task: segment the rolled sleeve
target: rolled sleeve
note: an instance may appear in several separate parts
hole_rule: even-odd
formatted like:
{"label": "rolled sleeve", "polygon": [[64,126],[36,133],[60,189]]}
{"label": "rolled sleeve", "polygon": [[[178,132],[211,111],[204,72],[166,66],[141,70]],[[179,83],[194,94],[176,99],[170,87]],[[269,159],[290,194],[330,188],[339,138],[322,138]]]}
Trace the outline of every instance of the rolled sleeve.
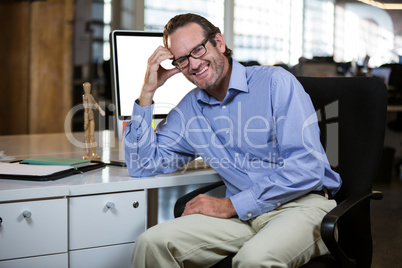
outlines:
{"label": "rolled sleeve", "polygon": [[152,136],[155,136],[152,126],[152,118],[153,104],[146,107],[142,107],[138,104],[138,100],[135,100],[134,106],[131,119],[125,128],[123,143],[124,143],[124,150],[126,163],[128,167],[129,174],[132,176],[142,176],[142,171],[141,166],[139,162],[139,158],[144,158],[148,159],[151,158],[151,151],[146,151],[141,154],[139,150],[140,145],[145,143],[148,140],[153,140]]}
{"label": "rolled sleeve", "polygon": [[134,104],[133,112],[131,121],[134,128],[139,129],[145,123],[146,126],[152,126],[152,113],[154,106],[154,104],[153,104],[149,106],[143,107],[138,104],[138,100],[136,100]]}
{"label": "rolled sleeve", "polygon": [[125,129],[124,140],[125,145],[127,146],[136,148],[144,134],[152,125],[152,117],[153,105],[145,107],[138,106],[138,100],[136,100],[134,104],[131,120],[127,125]]}

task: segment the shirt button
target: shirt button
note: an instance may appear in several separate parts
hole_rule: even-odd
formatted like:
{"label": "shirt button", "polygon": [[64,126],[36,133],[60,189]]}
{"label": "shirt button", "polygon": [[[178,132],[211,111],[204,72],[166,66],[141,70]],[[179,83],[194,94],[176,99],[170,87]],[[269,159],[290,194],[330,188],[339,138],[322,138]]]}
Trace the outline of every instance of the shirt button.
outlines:
{"label": "shirt button", "polygon": [[279,202],[275,205],[277,205],[277,207],[281,206],[281,203]]}
{"label": "shirt button", "polygon": [[239,157],[239,153],[235,153],[235,156],[238,157]]}
{"label": "shirt button", "polygon": [[134,142],[133,145],[136,146],[137,146],[137,142]]}
{"label": "shirt button", "polygon": [[222,109],[226,109],[227,107],[226,106],[222,106]]}
{"label": "shirt button", "polygon": [[137,119],[138,117],[140,120],[141,116],[142,115],[137,115]]}
{"label": "shirt button", "polygon": [[252,217],[252,213],[248,213],[247,215],[250,219]]}
{"label": "shirt button", "polygon": [[229,134],[229,130],[226,130],[226,134]]}

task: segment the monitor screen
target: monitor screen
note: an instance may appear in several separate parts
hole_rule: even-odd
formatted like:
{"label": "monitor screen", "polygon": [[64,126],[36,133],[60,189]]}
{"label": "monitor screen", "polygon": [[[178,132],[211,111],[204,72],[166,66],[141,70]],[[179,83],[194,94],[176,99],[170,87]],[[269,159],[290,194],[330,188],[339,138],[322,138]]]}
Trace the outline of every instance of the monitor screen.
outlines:
{"label": "monitor screen", "polygon": [[[163,40],[162,33],[153,32],[116,30],[112,32],[111,36],[112,62],[114,93],[116,108],[116,112],[119,120],[130,120],[132,113],[134,101],[139,97],[146,71],[148,59],[158,46],[163,46]],[[183,74],[179,73],[167,80],[164,85],[157,90],[154,97],[154,118],[163,118],[168,114],[191,89],[196,87],[185,78]],[[166,60],[161,65],[167,69],[174,68],[170,61]]]}

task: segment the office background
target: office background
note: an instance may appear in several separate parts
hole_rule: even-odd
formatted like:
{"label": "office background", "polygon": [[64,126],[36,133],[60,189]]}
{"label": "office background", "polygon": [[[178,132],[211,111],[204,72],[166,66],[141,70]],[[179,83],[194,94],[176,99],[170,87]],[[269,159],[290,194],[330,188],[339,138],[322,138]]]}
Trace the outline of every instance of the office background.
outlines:
{"label": "office background", "polygon": [[[103,129],[113,129],[113,106],[111,94],[109,32],[115,29],[126,29],[159,31],[170,18],[178,13],[193,12],[205,16],[221,28],[228,44],[234,51],[234,58],[240,61],[256,61],[262,64],[278,64],[297,74],[304,62],[312,60],[337,63],[341,68],[317,75],[345,76],[350,75],[369,75],[369,70],[387,63],[399,63],[402,52],[402,10],[387,9],[382,3],[402,3],[394,0],[375,1],[381,5],[377,7],[355,0],[169,0],[57,0],[36,1],[31,0],[1,0],[0,5],[0,93],[0,135],[49,133],[64,132],[66,116],[72,108],[82,102],[82,83],[88,81],[92,83],[94,96],[106,109],[107,114],[104,124],[96,127]],[[398,250],[402,245],[402,220],[399,215],[402,207],[402,188],[398,173],[393,171],[392,180],[380,180],[376,188],[384,191],[385,197],[383,201],[373,202],[374,267],[402,267],[402,261]],[[83,121],[78,112],[71,123],[74,131],[83,131]],[[393,139],[400,146],[400,133],[393,133]]]}
{"label": "office background", "polygon": [[[35,1],[3,0],[0,4],[0,57],[2,65],[0,75],[2,97],[0,101],[0,111],[2,116],[0,127],[0,134],[52,133],[64,131],[64,119],[73,106],[81,103],[82,83],[89,80],[93,86],[93,93],[98,101],[104,101],[109,105],[111,97],[109,61],[110,56],[109,43],[109,32],[114,29],[126,29],[160,31],[167,20],[176,14],[186,12],[194,12],[205,16],[221,28],[229,45],[234,51],[234,57],[240,61],[257,61],[262,64],[279,64],[291,68],[298,64],[300,60],[308,60],[319,57],[339,63],[351,63],[356,68],[368,66],[377,67],[384,63],[399,62],[399,57],[402,53],[402,10],[386,10],[354,0],[288,0],[284,1],[270,0],[173,0],[168,2],[160,0],[57,0]],[[78,114],[72,130],[82,130],[81,121]],[[105,126],[110,128],[114,125],[107,122]],[[107,108],[109,116],[114,112]]]}

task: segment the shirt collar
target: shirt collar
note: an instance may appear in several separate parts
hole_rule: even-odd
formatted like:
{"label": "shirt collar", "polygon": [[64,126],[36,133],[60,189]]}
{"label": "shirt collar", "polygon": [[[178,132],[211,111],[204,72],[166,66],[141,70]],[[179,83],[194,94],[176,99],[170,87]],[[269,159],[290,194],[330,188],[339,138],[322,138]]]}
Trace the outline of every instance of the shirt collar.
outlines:
{"label": "shirt collar", "polygon": [[[249,92],[247,81],[246,69],[243,65],[236,61],[232,59],[232,71],[230,80],[229,85],[229,89],[227,94],[234,90],[234,91]],[[201,101],[208,104],[212,104],[221,103],[218,101],[203,90],[197,87],[198,91],[196,97],[198,101]]]}

